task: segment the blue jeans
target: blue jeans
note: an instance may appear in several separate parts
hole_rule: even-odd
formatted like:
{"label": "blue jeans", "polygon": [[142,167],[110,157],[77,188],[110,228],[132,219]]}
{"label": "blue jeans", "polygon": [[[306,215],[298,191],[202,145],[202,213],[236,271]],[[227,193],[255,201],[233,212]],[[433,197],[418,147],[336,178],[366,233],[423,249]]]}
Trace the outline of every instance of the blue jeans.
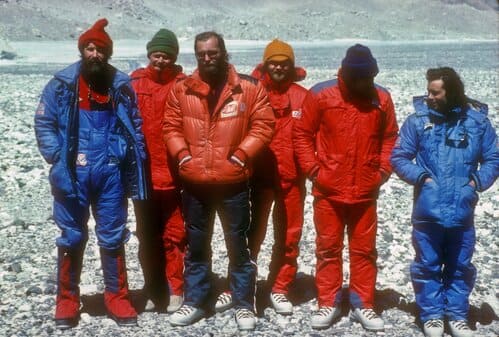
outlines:
{"label": "blue jeans", "polygon": [[411,276],[417,304],[420,311],[420,318],[422,322],[432,319],[441,319],[446,317],[450,320],[466,320],[469,309],[469,297],[475,282],[476,270],[471,261],[475,245],[475,230],[474,226],[446,228],[437,223],[424,225],[415,225],[413,229],[413,244],[416,254],[415,260],[411,265]]}
{"label": "blue jeans", "polygon": [[191,189],[187,188],[182,191],[182,199],[188,246],[185,260],[184,281],[184,292],[185,304],[200,308],[206,306],[211,287],[210,281],[212,253],[211,244],[215,214],[219,215],[223,229],[229,260],[229,271],[230,289],[232,293],[234,306],[238,308],[245,308],[254,311],[256,280],[256,264],[251,260],[248,247],[247,232],[249,228],[250,218],[249,191],[246,185],[229,186],[205,186]]}

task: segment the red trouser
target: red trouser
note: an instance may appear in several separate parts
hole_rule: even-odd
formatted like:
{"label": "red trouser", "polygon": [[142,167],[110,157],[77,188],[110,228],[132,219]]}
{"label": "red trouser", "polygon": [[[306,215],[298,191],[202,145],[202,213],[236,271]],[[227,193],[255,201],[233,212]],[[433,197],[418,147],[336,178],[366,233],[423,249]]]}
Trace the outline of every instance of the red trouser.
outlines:
{"label": "red trouser", "polygon": [[154,190],[150,199],[134,203],[137,222],[137,234],[139,241],[139,259],[143,270],[145,287],[153,295],[161,295],[157,292],[161,292],[166,283],[171,295],[183,295],[183,281],[184,257],[186,244],[184,223],[181,211],[181,202],[179,190]]}
{"label": "red trouser", "polygon": [[302,234],[303,218],[304,200],[306,192],[304,181],[302,180],[291,185],[285,189],[280,189],[277,191],[267,188],[254,188],[252,191],[252,220],[249,235],[249,245],[252,256],[255,260],[265,236],[271,204],[275,201],[273,212],[274,242],[272,258],[268,280],[273,285],[272,292],[288,294],[289,286],[293,281],[297,271],[297,258],[299,254],[299,242]]}
{"label": "red trouser", "polygon": [[337,306],[341,300],[341,291],[343,280],[342,255],[345,224],[347,227],[350,262],[350,282],[349,289],[351,306],[355,308],[372,308],[374,304],[374,295],[377,270],[376,263],[377,254],[375,249],[377,224],[376,201],[357,204],[347,204],[331,201],[324,198],[316,197],[314,201],[314,220],[317,234],[316,241],[316,255],[317,259],[316,272],[316,284],[318,292],[318,300],[319,306]]}

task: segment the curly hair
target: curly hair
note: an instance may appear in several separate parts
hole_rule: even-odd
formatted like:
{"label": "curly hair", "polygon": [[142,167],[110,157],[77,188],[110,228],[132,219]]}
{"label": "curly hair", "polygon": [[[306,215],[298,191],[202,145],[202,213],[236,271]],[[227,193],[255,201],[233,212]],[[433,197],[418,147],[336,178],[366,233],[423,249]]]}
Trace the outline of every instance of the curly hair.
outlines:
{"label": "curly hair", "polygon": [[426,74],[426,78],[428,82],[434,81],[439,79],[443,81],[443,86],[446,91],[446,96],[449,107],[453,108],[456,107],[463,107],[466,105],[467,101],[464,90],[464,85],[460,77],[454,69],[450,67],[440,67],[438,68],[431,68],[427,70]]}

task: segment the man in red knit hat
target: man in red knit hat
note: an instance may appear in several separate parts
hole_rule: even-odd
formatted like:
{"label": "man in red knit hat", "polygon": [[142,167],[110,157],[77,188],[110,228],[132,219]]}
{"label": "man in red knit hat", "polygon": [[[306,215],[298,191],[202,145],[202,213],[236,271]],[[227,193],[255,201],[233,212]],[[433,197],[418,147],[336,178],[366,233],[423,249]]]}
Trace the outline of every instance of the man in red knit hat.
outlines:
{"label": "man in red knit hat", "polygon": [[[136,201],[134,205],[137,222],[137,235],[139,239],[139,259],[144,273],[144,292],[147,298],[151,300],[157,310],[162,310],[166,302],[168,291],[169,297],[167,312],[173,312],[181,306],[183,301],[183,279],[185,240],[185,231],[181,208],[180,190],[175,178],[176,172],[176,165],[167,155],[167,150],[162,138],[162,119],[166,98],[173,85],[179,80],[185,78],[181,66],[175,64],[179,50],[178,41],[174,33],[166,29],[160,29],[147,44],[147,54],[149,61],[148,67],[137,69],[131,74],[132,84],[138,98],[138,104],[143,122],[143,129],[148,157],[148,180],[152,186],[152,192],[150,198],[145,201]],[[150,309],[148,304],[145,309]]]}
{"label": "man in red knit hat", "polygon": [[90,206],[96,223],[95,230],[100,251],[105,286],[104,301],[109,317],[122,326],[137,326],[137,314],[129,299],[124,245],[131,235],[126,227],[127,217],[127,196],[137,199],[146,199],[145,176],[143,162],[145,158],[144,139],[141,129],[142,121],[138,113],[135,96],[128,76],[107,63],[113,52],[113,43],[104,28],[109,22],[105,19],[101,19],[79,37],[78,45],[81,55],[81,60],[58,72],[45,88],[35,115],[35,130],[40,153],[51,166],[49,178],[54,196],[53,217],[62,234],[57,238],[58,254],[57,294],[55,318],[57,329],[67,329],[78,325],[80,304],[79,285],[84,249],[89,236],[87,224],[90,214]]}

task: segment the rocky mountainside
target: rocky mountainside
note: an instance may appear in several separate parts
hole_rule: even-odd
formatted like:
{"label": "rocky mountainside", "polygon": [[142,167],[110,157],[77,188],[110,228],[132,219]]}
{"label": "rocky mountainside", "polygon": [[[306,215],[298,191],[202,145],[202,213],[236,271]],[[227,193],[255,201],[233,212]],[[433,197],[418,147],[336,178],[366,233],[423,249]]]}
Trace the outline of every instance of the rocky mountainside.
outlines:
{"label": "rocky mountainside", "polygon": [[191,38],[198,32],[215,29],[230,39],[265,40],[277,37],[290,40],[370,39],[383,40],[456,39],[498,39],[498,6],[497,0],[435,0],[422,2],[417,0],[333,0],[236,0],[232,1],[200,0],[165,1],[159,0],[46,0],[0,0],[0,36],[10,40],[61,40],[74,39],[100,17],[107,17],[110,22],[109,31],[114,39],[147,39],[160,27],[170,28],[183,38]]}

